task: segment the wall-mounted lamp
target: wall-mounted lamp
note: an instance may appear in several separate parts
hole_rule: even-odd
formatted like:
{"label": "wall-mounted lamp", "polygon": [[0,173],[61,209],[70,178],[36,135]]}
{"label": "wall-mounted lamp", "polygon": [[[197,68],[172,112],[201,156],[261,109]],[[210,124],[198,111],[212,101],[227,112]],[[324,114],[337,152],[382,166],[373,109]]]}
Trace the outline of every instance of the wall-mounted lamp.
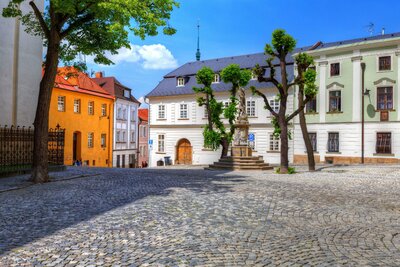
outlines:
{"label": "wall-mounted lamp", "polygon": [[370,95],[370,91],[372,91],[366,88],[363,94],[365,95],[363,96],[369,96]]}

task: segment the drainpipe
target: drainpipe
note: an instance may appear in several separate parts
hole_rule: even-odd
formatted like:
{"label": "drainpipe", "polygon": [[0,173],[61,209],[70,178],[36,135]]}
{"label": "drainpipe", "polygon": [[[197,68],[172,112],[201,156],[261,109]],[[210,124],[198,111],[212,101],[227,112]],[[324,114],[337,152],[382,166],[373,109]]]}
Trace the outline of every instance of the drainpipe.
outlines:
{"label": "drainpipe", "polygon": [[361,63],[362,75],[362,97],[362,109],[361,107],[362,112],[361,121],[361,164],[364,164],[364,109],[365,103],[364,105],[365,99],[365,91],[364,87],[365,73],[366,64],[363,62]]}
{"label": "drainpipe", "polygon": [[15,18],[14,39],[13,63],[13,78],[12,83],[13,81],[12,87],[13,85],[12,92],[12,124],[16,126],[17,124],[18,101],[18,80],[19,58],[19,54],[20,32],[20,20],[17,18]]}

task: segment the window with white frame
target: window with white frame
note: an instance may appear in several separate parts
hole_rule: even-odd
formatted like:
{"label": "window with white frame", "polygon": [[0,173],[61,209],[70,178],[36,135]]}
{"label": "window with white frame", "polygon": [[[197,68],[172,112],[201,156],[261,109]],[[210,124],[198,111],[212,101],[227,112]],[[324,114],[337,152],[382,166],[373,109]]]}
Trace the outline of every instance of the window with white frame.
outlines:
{"label": "window with white frame", "polygon": [[165,105],[158,105],[158,119],[165,119]]}
{"label": "window with white frame", "polygon": [[339,133],[337,132],[332,132],[328,133],[328,152],[339,152]]}
{"label": "window with white frame", "polygon": [[391,56],[380,56],[378,59],[378,70],[381,71],[390,71],[391,69]]}
{"label": "window with white frame", "polygon": [[94,115],[94,103],[93,101],[89,101],[88,104],[88,115]]}
{"label": "window with white frame", "polygon": [[101,146],[102,148],[106,147],[106,134],[101,134]]}
{"label": "window with white frame", "polygon": [[256,115],[256,113],[255,100],[247,100],[246,103],[246,110],[247,116],[251,117],[255,117]]}
{"label": "window with white frame", "polygon": [[93,137],[94,139],[94,133],[90,132],[89,134],[88,132],[88,148],[93,148],[93,144],[94,142]]}
{"label": "window with white frame", "polygon": [[126,142],[126,132],[124,131],[122,131],[122,142]]}
{"label": "window with white frame", "polygon": [[278,113],[280,109],[280,101],[278,99],[274,98],[275,99],[271,99],[270,98],[269,103],[271,107],[274,112]]}
{"label": "window with white frame", "polygon": [[130,91],[128,90],[124,90],[124,97],[129,98],[130,98]]}
{"label": "window with white frame", "polygon": [[140,129],[141,137],[146,137],[147,133],[146,126],[140,126]]}
{"label": "window with white frame", "polygon": [[121,142],[121,133],[122,132],[118,131],[116,133],[116,142]]}
{"label": "window with white frame", "polygon": [[122,108],[118,108],[117,111],[117,119],[121,120],[122,118]]}
{"label": "window with white frame", "polygon": [[135,122],[136,116],[136,109],[132,107],[131,110],[131,119],[130,117],[131,122]]}
{"label": "window with white frame", "polygon": [[218,74],[214,74],[214,79],[213,83],[219,83],[220,81],[220,75]]}
{"label": "window with white frame", "polygon": [[159,134],[158,137],[158,152],[165,152],[165,135],[163,134]]}
{"label": "window with white frame", "polygon": [[106,116],[107,114],[107,105],[106,104],[102,104],[101,107],[101,116]]}
{"label": "window with white frame", "polygon": [[280,140],[279,136],[277,136],[274,134],[270,134],[269,139],[269,150],[272,151],[279,151],[280,149]]}
{"label": "window with white frame", "polygon": [[338,62],[334,63],[331,63],[330,66],[330,76],[339,76],[340,74],[340,63]]}
{"label": "window with white frame", "polygon": [[184,86],[185,84],[185,79],[183,77],[179,77],[178,79],[177,77],[177,86]]}
{"label": "window with white frame", "polygon": [[65,96],[58,96],[58,111],[64,112],[65,110]]}
{"label": "window with white frame", "polygon": [[125,120],[127,119],[127,110],[124,108],[122,112],[122,119]]}
{"label": "window with white frame", "polygon": [[79,99],[74,99],[74,113],[80,113],[81,100]]}
{"label": "window with white frame", "polygon": [[257,80],[258,78],[256,74],[252,71],[251,74],[251,80]]}
{"label": "window with white frame", "polygon": [[135,138],[136,140],[135,136],[136,138],[135,133],[135,131],[131,131],[131,137],[130,141],[131,143],[135,143]]}
{"label": "window with white frame", "polygon": [[181,119],[185,119],[188,118],[188,104],[180,104],[180,117]]}

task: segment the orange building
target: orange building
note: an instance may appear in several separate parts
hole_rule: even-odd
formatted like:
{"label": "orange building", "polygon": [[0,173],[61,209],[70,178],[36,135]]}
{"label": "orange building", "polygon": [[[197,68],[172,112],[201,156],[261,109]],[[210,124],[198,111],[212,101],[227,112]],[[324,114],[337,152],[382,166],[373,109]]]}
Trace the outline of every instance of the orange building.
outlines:
{"label": "orange building", "polygon": [[84,166],[112,167],[113,109],[114,97],[95,83],[84,73],[80,72],[73,68],[69,67],[59,68],[59,72],[56,78],[55,86],[52,92],[49,117],[49,127],[54,128],[58,124],[65,129],[64,162],[67,165],[71,165],[76,161],[81,161]]}

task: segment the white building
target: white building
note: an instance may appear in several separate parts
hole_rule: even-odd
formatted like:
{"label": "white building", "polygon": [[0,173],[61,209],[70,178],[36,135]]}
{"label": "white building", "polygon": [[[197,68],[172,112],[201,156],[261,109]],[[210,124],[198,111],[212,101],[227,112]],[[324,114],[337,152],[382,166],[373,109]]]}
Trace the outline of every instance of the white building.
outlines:
{"label": "white building", "polygon": [[136,167],[138,154],[138,111],[140,104],[133,96],[131,89],[123,85],[114,77],[103,77],[102,73],[98,72],[93,80],[103,88],[113,95],[116,100],[114,104],[113,151],[113,167],[126,168],[132,168]]}
{"label": "white building", "polygon": [[[197,95],[192,91],[193,86],[197,86],[195,75],[200,68],[204,66],[211,67],[217,75],[215,82],[212,84],[217,100],[227,103],[229,98],[229,90],[231,86],[220,81],[218,74],[223,68],[230,64],[238,64],[245,69],[252,69],[257,63],[261,66],[266,66],[264,54],[258,54],[191,62],[184,65],[166,75],[156,88],[147,95],[150,106],[149,122],[150,126],[150,138],[153,142],[150,152],[150,166],[156,166],[158,160],[164,160],[164,157],[170,157],[173,164],[192,164],[197,165],[210,164],[219,159],[222,150],[214,151],[204,148],[203,141],[203,127],[207,122],[205,107],[199,107],[196,101]],[[273,128],[271,124],[271,113],[264,109],[264,103],[262,98],[255,96],[247,88],[246,93],[247,112],[249,117],[250,128],[249,132],[255,134],[255,142],[251,144],[253,148],[253,155],[263,156],[266,162],[278,164],[280,157],[280,141],[273,136]],[[249,87],[253,85],[262,91],[266,93],[271,105],[279,110],[279,103],[276,99],[277,90],[270,84],[260,83],[253,79],[249,82]],[[288,107],[288,113],[292,111],[293,103],[293,97],[289,97]],[[293,145],[291,141],[289,150],[291,162],[293,158]],[[288,69],[293,69],[293,62],[288,65]]]}
{"label": "white building", "polygon": [[[43,44],[42,39],[36,36],[31,36],[24,31],[24,28],[18,20],[14,18],[5,18],[0,16],[0,80],[0,125],[10,125],[33,126],[34,119],[36,111],[40,80],[41,80]],[[28,1],[24,1],[20,6],[24,14],[31,11]],[[44,1],[34,1],[39,9],[43,10]],[[9,1],[0,1],[0,12],[7,5]]]}

